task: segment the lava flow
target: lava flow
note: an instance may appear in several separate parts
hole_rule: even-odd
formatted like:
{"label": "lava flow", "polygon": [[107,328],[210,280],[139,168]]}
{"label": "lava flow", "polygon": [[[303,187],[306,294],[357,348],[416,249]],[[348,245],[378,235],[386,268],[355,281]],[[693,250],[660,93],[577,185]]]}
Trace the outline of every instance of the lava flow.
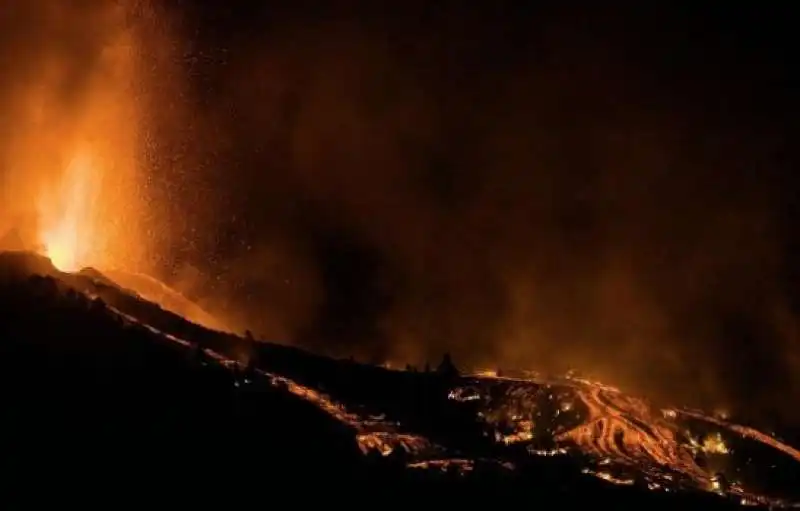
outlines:
{"label": "lava flow", "polygon": [[463,377],[449,393],[449,400],[474,411],[476,418],[494,438],[499,449],[492,459],[485,459],[485,450],[480,454],[432,441],[405,426],[402,414],[389,421],[385,415],[359,414],[320,392],[278,376],[274,380],[296,395],[314,403],[354,429],[357,443],[365,454],[374,450],[385,457],[402,450],[408,468],[471,470],[475,463],[489,463],[504,470],[516,470],[522,455],[532,457],[569,457],[584,473],[612,484],[637,486],[652,491],[672,492],[687,491],[713,492],[741,503],[777,507],[800,507],[800,495],[794,476],[800,469],[800,450],[757,430],[688,408],[657,409],[642,398],[630,396],[611,386],[577,377],[547,378],[532,376],[518,379],[484,375]]}
{"label": "lava flow", "polygon": [[684,489],[710,491],[740,498],[742,502],[786,506],[798,501],[797,487],[789,480],[784,484],[766,484],[764,472],[774,472],[776,468],[795,475],[800,467],[800,451],[752,428],[734,424],[695,410],[676,408],[661,410],[653,409],[646,400],[628,395],[613,387],[579,378],[547,379],[543,378],[517,379],[479,376],[451,392],[451,400],[471,402],[499,442],[506,444],[527,443],[530,455],[566,454],[572,451],[587,459],[584,472],[612,483],[629,485],[638,484],[651,490],[674,491]]}
{"label": "lava flow", "polygon": [[[449,400],[472,410],[499,447],[494,459],[487,459],[464,450],[429,440],[404,426],[403,416],[394,416],[399,420],[388,420],[385,415],[358,414],[319,392],[282,378],[276,378],[293,393],[316,404],[336,418],[354,428],[357,442],[364,453],[374,450],[386,457],[401,449],[409,468],[471,470],[475,463],[490,463],[504,470],[516,470],[521,455],[533,457],[570,457],[584,473],[612,484],[636,486],[652,491],[672,492],[687,491],[712,492],[748,504],[778,507],[800,507],[800,495],[792,475],[800,471],[800,450],[757,430],[688,408],[657,409],[642,398],[630,396],[611,386],[577,377],[547,378],[532,376],[518,379],[484,375],[464,377],[449,393]],[[786,477],[774,477],[777,472]]]}

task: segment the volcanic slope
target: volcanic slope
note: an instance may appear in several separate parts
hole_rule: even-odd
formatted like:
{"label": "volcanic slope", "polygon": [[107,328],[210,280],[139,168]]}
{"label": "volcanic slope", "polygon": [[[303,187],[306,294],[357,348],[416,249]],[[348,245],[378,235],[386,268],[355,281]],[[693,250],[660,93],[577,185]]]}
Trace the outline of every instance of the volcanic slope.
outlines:
{"label": "volcanic slope", "polygon": [[[525,422],[512,413],[504,423],[489,413],[496,406],[508,411],[513,388],[539,384],[457,376],[447,371],[424,373],[390,371],[349,361],[337,361],[280,345],[260,343],[200,327],[122,288],[96,270],[61,274],[45,257],[23,252],[0,253],[0,382],[4,397],[1,414],[3,463],[14,469],[9,478],[44,486],[67,481],[83,482],[88,493],[136,488],[139,494],[187,487],[177,483],[210,482],[202,490],[223,489],[242,495],[297,491],[310,483],[338,488],[330,497],[350,501],[392,492],[393,500],[421,501],[421,492],[452,503],[471,503],[476,496],[510,501],[553,500],[565,505],[714,509],[737,508],[743,495],[730,492],[723,496],[687,485],[677,491],[652,491],[653,478],[619,486],[596,477],[604,460],[617,451],[581,449],[581,429],[562,427],[575,449],[564,456],[539,456],[533,447],[542,447],[521,434],[521,442],[509,441],[516,429],[525,433]],[[632,452],[631,461],[658,475],[660,470],[648,457]],[[569,451],[554,437],[553,452]]]}

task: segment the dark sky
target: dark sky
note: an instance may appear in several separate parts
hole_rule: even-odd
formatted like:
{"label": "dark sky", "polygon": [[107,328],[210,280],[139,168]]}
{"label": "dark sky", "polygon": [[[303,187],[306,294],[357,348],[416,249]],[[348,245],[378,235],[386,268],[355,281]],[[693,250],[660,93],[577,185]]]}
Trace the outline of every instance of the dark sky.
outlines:
{"label": "dark sky", "polygon": [[561,370],[574,366],[617,384],[686,400],[757,407],[759,412],[787,411],[786,398],[800,399],[800,345],[797,213],[797,83],[791,53],[793,16],[777,2],[697,7],[695,2],[561,2],[280,2],[175,0],[147,21],[155,37],[146,49],[148,108],[146,135],[153,202],[171,227],[158,250],[163,276],[213,309],[269,339],[285,340],[335,354],[421,363],[451,349],[457,363]]}
{"label": "dark sky", "polygon": [[175,8],[185,76],[184,101],[191,105],[191,156],[211,198],[205,206],[179,204],[195,232],[192,244],[177,242],[175,261],[219,278],[196,291],[219,297],[258,333],[337,353],[420,362],[451,349],[462,364],[515,365],[559,370],[574,365],[625,385],[695,397],[743,399],[775,408],[777,390],[800,397],[796,317],[795,142],[797,111],[789,13],[767,6],[704,8],[641,2],[576,5],[510,2],[348,2],[229,2],[185,2]]}

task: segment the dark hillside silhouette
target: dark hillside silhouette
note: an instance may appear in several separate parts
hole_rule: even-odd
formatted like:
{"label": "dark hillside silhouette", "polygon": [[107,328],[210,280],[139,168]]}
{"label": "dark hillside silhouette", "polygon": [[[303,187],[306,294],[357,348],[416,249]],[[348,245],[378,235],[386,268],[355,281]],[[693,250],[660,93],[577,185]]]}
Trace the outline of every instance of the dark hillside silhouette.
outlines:
{"label": "dark hillside silhouette", "polygon": [[[456,504],[495,494],[510,499],[556,499],[568,506],[611,501],[622,505],[670,508],[696,504],[705,510],[727,505],[712,495],[660,495],[638,489],[613,487],[580,474],[574,461],[548,462],[528,457],[516,473],[505,473],[479,463],[472,472],[407,469],[401,449],[388,456],[360,453],[353,430],[310,403],[267,381],[255,365],[373,409],[406,416],[411,426],[435,439],[490,455],[492,446],[480,440],[482,431],[468,408],[451,406],[445,396],[452,374],[390,371],[349,361],[337,361],[274,345],[254,344],[249,363],[234,370],[203,354],[201,347],[210,345],[233,354],[241,351],[242,338],[226,345],[230,336],[205,331],[109,286],[111,291],[92,299],[73,286],[87,275],[61,278],[44,259],[20,253],[0,255],[0,379],[3,405],[0,409],[2,462],[15,468],[9,479],[43,486],[58,482],[81,488],[125,489],[143,495],[163,491],[157,480],[189,499],[206,484],[242,495],[255,493],[257,498],[283,493],[291,495],[321,486],[336,489],[333,497],[349,501],[367,495],[387,494],[419,498],[420,491]],[[121,317],[109,308],[110,301],[176,332],[201,339],[188,348]]]}

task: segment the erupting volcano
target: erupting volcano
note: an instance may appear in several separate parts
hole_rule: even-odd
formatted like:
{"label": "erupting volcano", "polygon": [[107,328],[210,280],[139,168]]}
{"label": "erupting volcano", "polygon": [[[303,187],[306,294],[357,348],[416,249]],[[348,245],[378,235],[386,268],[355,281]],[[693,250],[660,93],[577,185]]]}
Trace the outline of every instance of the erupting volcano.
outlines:
{"label": "erupting volcano", "polygon": [[[31,462],[34,485],[50,486],[40,467],[66,461],[53,480],[79,475],[81,488],[107,487],[97,474],[132,482],[136,492],[154,471],[183,493],[182,477],[211,484],[230,477],[234,491],[295,487],[330,483],[343,494],[375,490],[398,497],[440,489],[454,509],[482,494],[511,501],[558,502],[565,508],[800,507],[800,380],[800,241],[793,143],[787,143],[789,100],[768,101],[785,70],[770,73],[765,62],[789,60],[757,49],[725,54],[722,49],[756,37],[710,27],[720,16],[675,14],[606,12],[605,1],[576,16],[573,8],[517,8],[522,2],[446,2],[418,10],[416,2],[349,2],[340,13],[335,1],[318,11],[303,2],[100,0],[18,0],[0,16],[0,146],[0,365],[2,457],[16,467]],[[562,374],[572,366],[592,379]],[[764,77],[764,90],[744,78]]]}
{"label": "erupting volcano", "polygon": [[14,118],[14,129],[5,142],[4,161],[5,200],[0,210],[7,219],[2,229],[17,228],[24,231],[25,242],[46,254],[59,269],[72,272],[89,265],[107,268],[122,267],[141,270],[145,255],[151,247],[145,234],[146,220],[153,215],[145,206],[143,189],[149,169],[143,164],[141,139],[147,107],[143,95],[148,79],[142,58],[145,47],[143,18],[132,17],[137,2],[99,3],[92,8],[67,7],[58,2],[43,0],[23,9],[18,15],[37,20],[29,37],[69,41],[62,44],[23,44],[32,55],[14,55],[26,64],[20,70],[19,83],[7,89],[9,115]]}
{"label": "erupting volcano", "polygon": [[[33,251],[45,255],[60,272],[75,274],[89,268],[101,275],[113,273],[117,284],[209,328],[226,329],[222,322],[154,276],[168,277],[167,255],[173,225],[165,212],[170,207],[155,200],[157,192],[151,184],[162,155],[155,150],[149,139],[159,126],[160,93],[154,82],[153,67],[162,64],[174,70],[171,60],[172,34],[162,26],[166,20],[149,1],[103,2],[82,6],[67,6],[59,1],[39,0],[19,13],[37,21],[35,32],[18,37],[41,37],[41,44],[22,45],[35,55],[14,57],[26,62],[25,72],[19,73],[20,86],[8,87],[9,109],[15,119],[14,128],[4,144],[3,199],[0,203],[0,232],[6,249]],[[61,38],[74,46],[50,43]]]}

